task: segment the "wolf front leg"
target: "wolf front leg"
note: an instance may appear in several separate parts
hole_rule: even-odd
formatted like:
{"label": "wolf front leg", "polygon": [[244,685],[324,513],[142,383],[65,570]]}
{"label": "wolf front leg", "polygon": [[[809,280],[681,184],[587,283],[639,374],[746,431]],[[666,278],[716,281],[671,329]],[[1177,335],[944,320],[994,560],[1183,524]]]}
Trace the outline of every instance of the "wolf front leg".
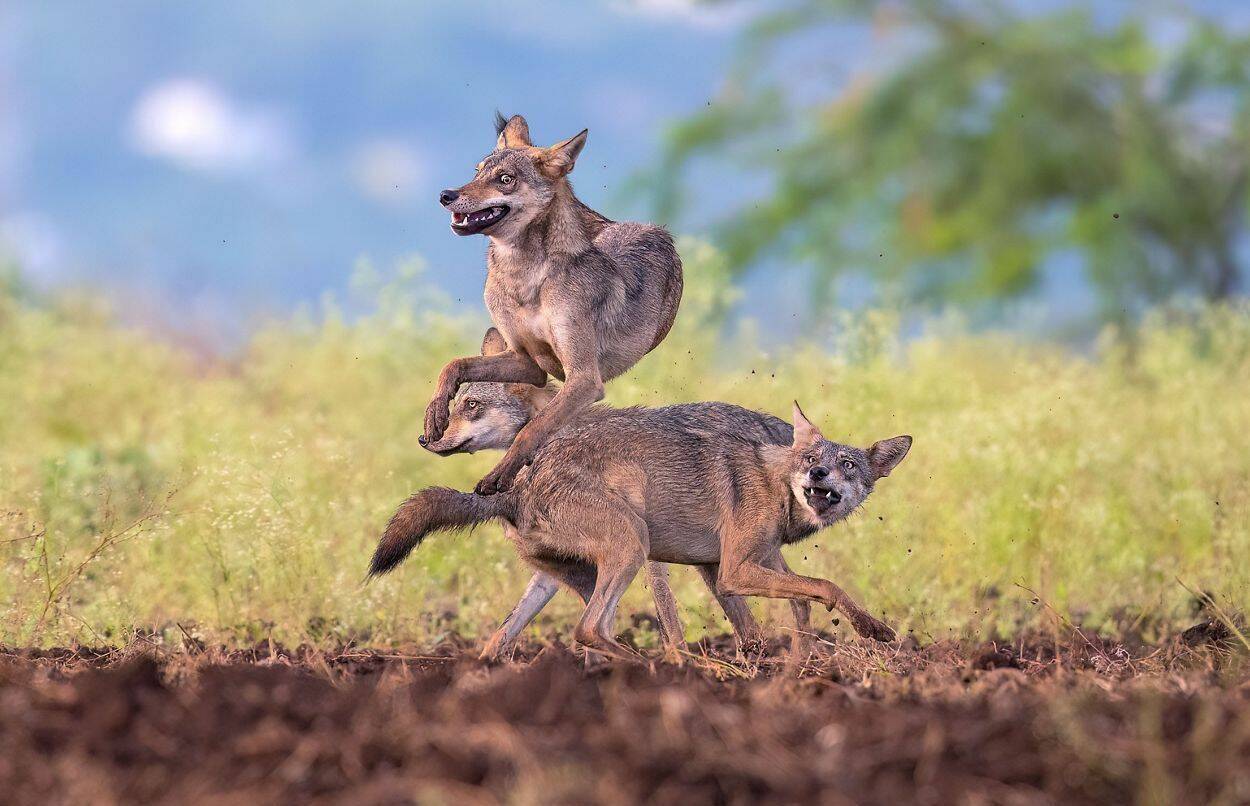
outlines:
{"label": "wolf front leg", "polygon": [[503,458],[492,471],[477,484],[475,491],[480,495],[490,495],[510,489],[517,473],[532,460],[535,453],[549,438],[581,412],[603,398],[604,386],[598,366],[598,354],[592,329],[590,333],[578,333],[578,345],[571,358],[563,363],[566,370],[566,381],[555,397],[521,429]]}
{"label": "wolf front leg", "polygon": [[511,350],[494,354],[459,358],[448,363],[440,373],[434,394],[426,410],[424,422],[424,432],[419,441],[424,446],[441,439],[447,427],[450,416],[449,406],[460,386],[466,383],[486,381],[509,383],[523,383],[538,386],[546,384],[547,374],[528,355]]}
{"label": "wolf front leg", "polygon": [[865,637],[884,642],[892,641],[895,637],[893,630],[869,614],[838,586],[828,580],[804,576],[767,567],[773,560],[773,554],[780,550],[772,540],[754,540],[748,535],[743,540],[727,534],[723,541],[721,568],[717,588],[724,595],[757,596],[823,603],[830,611],[836,608],[848,618],[856,632]]}
{"label": "wolf front leg", "polygon": [[[812,644],[812,635],[810,623],[810,604],[806,601],[791,599],[790,604],[795,622],[795,634],[791,641],[791,658],[794,663],[802,664],[810,655]],[[774,570],[789,574],[793,574],[779,548],[765,561],[766,565]]]}
{"label": "wolf front leg", "polygon": [[682,653],[688,649],[684,636],[684,629],[679,616],[677,602],[669,584],[668,568],[665,564],[658,562],[647,562],[646,567],[647,578],[650,584],[659,622],[662,641],[667,659],[679,665],[682,661]]}
{"label": "wolf front leg", "polygon": [[758,624],[755,620],[745,599],[739,596],[721,594],[718,589],[719,564],[696,565],[699,574],[729,619],[738,643],[739,651],[744,655],[757,655],[763,652],[763,638]]}

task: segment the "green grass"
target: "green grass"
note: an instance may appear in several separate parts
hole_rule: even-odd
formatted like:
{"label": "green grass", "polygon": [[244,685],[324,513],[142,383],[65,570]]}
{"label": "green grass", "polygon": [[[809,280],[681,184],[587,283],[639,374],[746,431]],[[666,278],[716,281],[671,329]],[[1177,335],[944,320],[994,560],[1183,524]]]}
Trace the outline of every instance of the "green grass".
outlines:
{"label": "green grass", "polygon": [[[41,305],[0,297],[0,643],[125,642],[137,629],[223,640],[333,641],[350,636],[378,644],[430,640],[449,629],[482,634],[501,621],[529,577],[496,527],[429,540],[398,572],[362,588],[361,582],[376,536],[398,502],[414,489],[435,483],[467,488],[491,466],[498,454],[436,458],[415,444],[431,383],[445,360],[474,350],[486,321],[458,315],[410,269],[384,282],[367,269],[359,271],[359,291],[379,300],[368,316],[347,322],[332,306],[261,330],[236,359],[208,362],[112,321],[89,302],[67,300]],[[719,258],[704,245],[685,244],[689,286],[677,329],[664,344],[607,390],[614,405],[720,399],[785,415],[796,396],[829,437],[863,444],[903,432],[915,435],[915,448],[856,518],[788,551],[796,569],[836,580],[893,623],[926,636],[983,635],[1050,618],[1034,597],[1092,628],[1164,630],[1186,624],[1191,596],[1177,581],[1213,594],[1231,611],[1250,606],[1250,316],[1244,307],[1149,319],[1131,342],[1109,335],[1088,355],[998,334],[973,336],[947,325],[903,344],[890,314],[839,318],[818,342],[761,350],[748,335],[724,338],[712,324],[731,297]],[[691,637],[725,626],[691,568],[672,573]],[[571,596],[562,593],[544,614],[540,629],[566,628],[578,611]],[[760,602],[758,608],[778,629],[789,625],[784,604]],[[648,594],[638,579],[622,611],[649,609]]]}

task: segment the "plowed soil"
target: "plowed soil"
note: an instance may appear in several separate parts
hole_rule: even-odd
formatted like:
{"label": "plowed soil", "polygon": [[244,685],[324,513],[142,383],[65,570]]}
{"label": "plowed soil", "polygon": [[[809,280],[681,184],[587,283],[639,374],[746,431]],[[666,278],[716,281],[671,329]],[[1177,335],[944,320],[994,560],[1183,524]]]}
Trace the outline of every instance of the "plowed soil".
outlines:
{"label": "plowed soil", "polygon": [[798,666],[776,645],[761,659],[739,659],[728,638],[702,643],[679,665],[659,661],[591,663],[557,643],[524,645],[512,663],[490,666],[476,660],[476,646],[455,639],[423,650],[249,648],[164,647],[147,641],[113,649],[0,650],[0,801],[7,803],[498,803],[986,803],[1250,802],[1250,675],[1239,643],[1216,625],[1156,646],[1121,644],[1074,630],[1057,636],[1027,635],[995,643],[872,646],[853,640],[820,642],[817,655]]}

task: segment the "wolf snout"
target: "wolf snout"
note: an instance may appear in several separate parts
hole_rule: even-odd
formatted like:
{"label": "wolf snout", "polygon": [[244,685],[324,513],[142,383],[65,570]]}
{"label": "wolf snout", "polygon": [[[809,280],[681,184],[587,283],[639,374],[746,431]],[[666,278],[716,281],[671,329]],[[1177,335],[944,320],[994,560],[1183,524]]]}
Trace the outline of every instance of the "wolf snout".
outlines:
{"label": "wolf snout", "polygon": [[442,206],[446,207],[456,201],[459,197],[459,191],[454,189],[444,189],[439,194],[439,201]]}
{"label": "wolf snout", "polygon": [[458,438],[452,434],[446,434],[438,439],[430,439],[426,434],[418,435],[418,442],[421,447],[439,456],[446,456],[463,451],[472,452],[471,445],[472,439]]}

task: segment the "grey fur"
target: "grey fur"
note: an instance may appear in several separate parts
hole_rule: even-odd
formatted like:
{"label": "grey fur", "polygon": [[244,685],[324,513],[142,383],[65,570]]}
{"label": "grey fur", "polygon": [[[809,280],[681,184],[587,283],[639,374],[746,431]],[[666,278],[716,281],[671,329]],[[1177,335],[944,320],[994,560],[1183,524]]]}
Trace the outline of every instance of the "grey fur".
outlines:
{"label": "grey fur", "polygon": [[[448,427],[441,441],[426,446],[441,455],[485,449],[506,449],[523,426],[555,394],[548,388],[537,388],[523,385],[480,382],[464,385],[453,402]],[[508,655],[520,633],[549,601],[559,583],[558,579],[541,570],[536,571],[521,599],[481,652],[484,659],[495,659]],[[667,580],[667,571],[661,563],[649,562],[646,566],[666,651],[679,656],[685,645],[677,603]],[[702,578],[729,618],[742,649],[749,651],[760,647],[760,631],[743,598],[718,594],[715,583],[718,565],[698,566]],[[748,412],[753,416],[744,421],[737,417],[714,418],[706,424],[732,427],[731,439],[745,437],[781,445],[790,444],[791,425],[769,415]],[[496,329],[490,327],[483,338],[481,355],[491,355],[506,350],[506,345]],[[575,417],[574,422],[600,417],[616,410],[597,405]]]}
{"label": "grey fur", "polygon": [[448,425],[450,404],[462,384],[485,381],[542,385],[551,377],[566,381],[556,396],[519,433],[500,463],[477,486],[477,493],[490,494],[509,489],[517,473],[547,439],[574,416],[602,398],[604,383],[629,369],[666,337],[676,316],[682,292],[681,263],[669,233],[653,225],[611,221],[578,201],[567,179],[586,140],[586,131],[548,148],[533,147],[525,119],[513,115],[499,132],[496,149],[479,163],[474,180],[458,189],[445,191],[442,201],[453,216],[453,229],[461,234],[486,234],[490,239],[484,301],[509,349],[496,355],[459,358],[445,366],[426,412],[422,444],[439,444]]}
{"label": "grey fur", "polygon": [[852,513],[907,453],[911,437],[895,437],[864,450],[827,441],[795,405],[791,445],[767,444],[786,430],[783,421],[723,403],[693,403],[654,409],[600,409],[566,426],[540,448],[513,491],[494,497],[474,496],[481,517],[498,517],[523,558],[539,569],[564,579],[588,565],[595,569],[595,584],[574,634],[578,642],[610,654],[625,654],[610,632],[620,595],[647,560],[703,566],[718,564],[717,591],[724,596],[765,596],[791,599],[800,623],[806,622],[808,601],[839,608],[861,635],[891,641],[894,632],[865,611],[833,582],[793,574],[786,566],[779,547],[805,538]]}

